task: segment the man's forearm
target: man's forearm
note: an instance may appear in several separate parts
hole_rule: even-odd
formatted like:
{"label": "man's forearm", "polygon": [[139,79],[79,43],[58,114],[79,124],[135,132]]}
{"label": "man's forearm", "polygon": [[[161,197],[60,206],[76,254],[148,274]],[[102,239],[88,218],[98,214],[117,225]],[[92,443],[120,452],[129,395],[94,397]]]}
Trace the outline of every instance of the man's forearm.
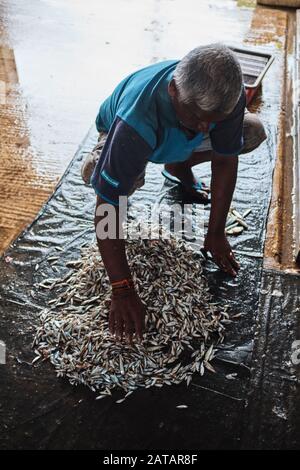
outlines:
{"label": "man's forearm", "polygon": [[125,244],[123,239],[115,240],[107,239],[105,240],[98,240],[98,245],[101,256],[108,275],[111,282],[120,280],[131,277],[131,275],[127,260],[125,249]]}
{"label": "man's forearm", "polygon": [[[119,209],[115,207],[116,218],[115,222],[116,224],[115,229],[116,238],[99,238],[97,235],[97,241],[100,253],[105,267],[110,280],[112,282],[124,279],[132,276],[128,265],[125,247],[125,240],[119,237]],[[100,198],[97,198],[96,211],[95,218],[95,222],[96,236],[97,234],[97,225],[103,217],[97,215],[97,210],[100,204],[105,203],[105,202],[100,200]]]}
{"label": "man's forearm", "polygon": [[230,206],[237,178],[238,160],[238,156],[219,156],[214,153],[212,160],[212,170],[211,193],[211,210],[208,231],[211,234],[224,234],[227,216]]}

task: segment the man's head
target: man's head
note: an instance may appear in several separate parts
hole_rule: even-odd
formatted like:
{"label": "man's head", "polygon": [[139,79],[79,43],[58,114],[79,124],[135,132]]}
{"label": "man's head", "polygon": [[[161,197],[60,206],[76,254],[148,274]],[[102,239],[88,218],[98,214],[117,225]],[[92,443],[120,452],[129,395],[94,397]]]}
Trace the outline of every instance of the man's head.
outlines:
{"label": "man's head", "polygon": [[209,122],[217,122],[225,119],[234,109],[239,99],[241,93],[243,80],[241,68],[238,60],[232,50],[221,44],[209,44],[211,45],[201,46],[194,49],[185,56],[178,64],[175,70],[173,78],[169,85],[168,91],[172,99],[177,116],[183,125],[198,132],[207,132]]}

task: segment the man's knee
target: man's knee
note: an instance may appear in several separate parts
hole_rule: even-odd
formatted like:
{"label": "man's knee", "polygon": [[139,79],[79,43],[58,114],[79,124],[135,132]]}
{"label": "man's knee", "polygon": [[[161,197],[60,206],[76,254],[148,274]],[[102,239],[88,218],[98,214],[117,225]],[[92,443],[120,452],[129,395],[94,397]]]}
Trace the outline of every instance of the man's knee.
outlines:
{"label": "man's knee", "polygon": [[264,125],[256,114],[248,112],[246,112],[244,117],[243,136],[244,140],[244,144],[241,154],[248,153],[260,146],[262,142],[266,140],[267,136],[265,130]]}

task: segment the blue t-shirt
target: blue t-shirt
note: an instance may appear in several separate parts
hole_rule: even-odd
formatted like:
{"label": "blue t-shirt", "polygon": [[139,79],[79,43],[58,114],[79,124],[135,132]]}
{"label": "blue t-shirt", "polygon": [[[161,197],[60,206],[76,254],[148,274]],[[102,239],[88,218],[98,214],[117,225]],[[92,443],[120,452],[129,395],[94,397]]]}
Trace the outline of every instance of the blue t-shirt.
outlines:
{"label": "blue t-shirt", "polygon": [[[183,161],[187,160],[196,148],[200,146],[205,134],[200,132],[191,137],[185,133],[177,118],[168,90],[168,84],[172,79],[178,60],[168,60],[151,65],[135,72],[127,77],[117,86],[112,94],[101,105],[96,121],[98,131],[108,131],[108,136],[100,158],[93,174],[91,182],[97,194],[107,201],[117,204],[118,196],[128,194],[136,178],[143,170],[148,160],[157,163],[167,163]],[[244,89],[239,101],[231,114],[224,121],[210,125],[210,136],[212,147],[218,154],[231,155],[238,154],[243,144],[243,122],[246,99]]]}

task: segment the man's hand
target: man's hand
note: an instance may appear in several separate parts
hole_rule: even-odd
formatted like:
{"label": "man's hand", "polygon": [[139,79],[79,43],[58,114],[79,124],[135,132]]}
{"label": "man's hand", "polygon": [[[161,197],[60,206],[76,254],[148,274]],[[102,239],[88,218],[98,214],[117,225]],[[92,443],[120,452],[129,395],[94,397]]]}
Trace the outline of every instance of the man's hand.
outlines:
{"label": "man's hand", "polygon": [[212,255],[214,262],[219,266],[221,270],[229,274],[234,277],[236,276],[240,266],[239,265],[235,258],[230,245],[224,233],[220,235],[214,235],[208,233],[205,240],[204,247],[205,251],[209,251]]}
{"label": "man's hand", "polygon": [[116,335],[118,339],[123,340],[123,336],[127,337],[131,345],[134,332],[141,341],[142,339],[142,335],[145,328],[145,308],[138,295],[133,289],[129,289],[120,294],[112,294],[109,321],[109,327],[111,334]]}
{"label": "man's hand", "polygon": [[229,210],[236,181],[238,165],[238,157],[233,155],[231,156],[223,156],[213,153],[212,160],[211,204],[211,210],[207,235],[205,240],[204,249],[212,254],[213,259],[218,266],[225,272],[235,277],[239,266],[233,254],[230,246],[225,235],[225,228],[227,215]]}
{"label": "man's hand", "polygon": [[[123,335],[127,335],[131,344],[134,332],[138,338],[142,339],[142,334],[144,330],[144,326],[145,308],[133,287],[132,288],[130,289],[119,289],[112,294],[109,318],[109,326],[110,332],[122,340]],[[116,231],[117,238],[98,238],[97,229],[97,224],[102,220],[104,216],[98,214],[102,204],[107,204],[101,198],[97,197],[95,220],[95,225],[99,250],[110,280],[112,283],[121,279],[130,279],[131,275],[127,260],[125,248],[125,243],[124,239],[118,237],[119,232],[119,209],[115,207],[116,215]]]}

